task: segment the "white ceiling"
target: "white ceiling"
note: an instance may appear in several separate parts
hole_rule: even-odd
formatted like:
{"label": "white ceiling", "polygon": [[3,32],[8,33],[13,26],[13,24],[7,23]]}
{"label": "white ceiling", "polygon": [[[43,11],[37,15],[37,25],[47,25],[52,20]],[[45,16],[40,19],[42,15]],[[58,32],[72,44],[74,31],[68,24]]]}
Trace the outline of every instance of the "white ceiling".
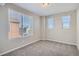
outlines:
{"label": "white ceiling", "polygon": [[50,6],[46,8],[44,8],[42,7],[42,3],[16,3],[16,5],[17,5],[32,12],[37,14],[41,16],[46,16],[58,13],[63,12],[65,12],[76,9],[76,7],[77,9],[79,4],[75,3],[50,3]]}

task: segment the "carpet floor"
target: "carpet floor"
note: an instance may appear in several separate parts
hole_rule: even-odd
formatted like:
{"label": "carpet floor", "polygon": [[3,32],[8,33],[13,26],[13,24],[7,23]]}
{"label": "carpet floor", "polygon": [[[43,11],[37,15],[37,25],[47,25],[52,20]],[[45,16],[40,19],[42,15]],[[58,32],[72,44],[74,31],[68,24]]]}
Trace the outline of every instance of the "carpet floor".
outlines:
{"label": "carpet floor", "polygon": [[41,40],[37,42],[26,46],[22,48],[16,50],[12,52],[8,53],[2,56],[78,56],[79,54],[78,55],[78,51],[76,47],[76,46],[64,44],[56,42],[48,41],[43,41]]}

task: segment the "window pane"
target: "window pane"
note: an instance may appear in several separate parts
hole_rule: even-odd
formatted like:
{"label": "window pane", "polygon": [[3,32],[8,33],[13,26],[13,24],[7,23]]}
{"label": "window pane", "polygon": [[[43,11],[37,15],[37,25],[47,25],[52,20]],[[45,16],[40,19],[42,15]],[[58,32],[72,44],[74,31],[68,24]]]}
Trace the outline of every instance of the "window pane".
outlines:
{"label": "window pane", "polygon": [[32,17],[30,16],[25,15],[13,10],[9,10],[9,30],[8,34],[10,39],[15,38],[21,37],[24,36],[29,36],[27,35],[32,34],[32,29],[33,31],[32,27],[33,29],[32,24]]}
{"label": "window pane", "polygon": [[21,18],[20,13],[13,10],[9,10],[9,37],[10,39],[13,38],[21,37],[19,29],[20,23]]}
{"label": "window pane", "polygon": [[70,16],[62,16],[62,21],[64,30],[65,29],[69,29],[70,27]]}
{"label": "window pane", "polygon": [[23,35],[25,36],[30,34],[32,30],[32,21],[29,16],[24,16],[23,19]]}
{"label": "window pane", "polygon": [[19,24],[18,23],[14,23],[12,22],[10,23],[11,27],[9,34],[9,37],[10,35],[12,39],[13,38],[20,37],[19,30]]}
{"label": "window pane", "polygon": [[53,29],[54,27],[54,21],[53,17],[48,17],[48,27],[49,29]]}

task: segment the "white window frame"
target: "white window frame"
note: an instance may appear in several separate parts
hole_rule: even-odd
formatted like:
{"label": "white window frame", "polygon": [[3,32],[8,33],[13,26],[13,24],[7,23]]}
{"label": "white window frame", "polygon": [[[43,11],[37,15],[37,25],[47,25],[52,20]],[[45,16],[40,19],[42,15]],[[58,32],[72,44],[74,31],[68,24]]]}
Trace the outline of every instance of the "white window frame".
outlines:
{"label": "white window frame", "polygon": [[[62,16],[61,15],[62,27],[63,29],[67,29],[66,30],[71,28],[71,16],[69,15],[64,15]],[[69,22],[68,26],[70,27],[64,27],[64,23],[62,17],[68,17],[69,17],[68,22],[69,20],[68,24]]]}
{"label": "white window frame", "polygon": [[[24,15],[28,17],[32,20],[31,22],[32,24],[32,29],[31,33],[25,36],[24,37],[23,33],[21,37],[12,38],[8,36],[10,40],[11,39],[15,39],[28,37],[33,35],[33,20],[33,16],[27,15],[24,14],[12,9],[8,8],[8,21],[9,27],[8,25],[9,30],[8,28],[9,31],[7,32],[11,31],[11,27],[10,22],[11,20],[10,19],[11,15],[10,17],[10,11],[13,11],[19,13],[19,15],[25,16]],[[19,26],[21,26],[20,24]],[[8,35],[9,35],[9,34],[8,33]]]}
{"label": "white window frame", "polygon": [[[11,31],[11,23],[10,25],[11,21],[14,21],[9,19],[11,19],[11,17],[10,13],[12,12],[19,13],[20,16],[21,13],[12,9],[8,8],[8,19],[9,27],[9,31]],[[17,39],[22,37],[22,36],[14,38],[8,36],[10,40],[13,39]],[[8,35],[9,35],[9,34],[8,33]]]}
{"label": "white window frame", "polygon": [[[55,29],[55,20],[53,16],[48,16],[47,19],[47,25],[48,29],[51,29],[49,30],[53,29],[52,30]],[[49,28],[49,22],[50,18],[52,22],[53,20],[52,24],[52,26],[53,27]]]}
{"label": "white window frame", "polygon": [[30,18],[32,23],[32,32],[26,36],[24,36],[24,33],[22,37],[25,38],[23,37],[28,37],[33,35],[33,17],[28,15],[23,14],[23,16],[26,16]]}

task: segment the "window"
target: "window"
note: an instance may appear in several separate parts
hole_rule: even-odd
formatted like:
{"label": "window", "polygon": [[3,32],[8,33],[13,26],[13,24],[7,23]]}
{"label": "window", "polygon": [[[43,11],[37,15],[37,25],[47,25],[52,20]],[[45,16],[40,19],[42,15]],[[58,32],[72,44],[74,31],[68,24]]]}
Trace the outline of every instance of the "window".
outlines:
{"label": "window", "polygon": [[8,17],[9,15],[9,37],[10,39],[13,38],[21,37],[21,35],[19,31],[20,19],[21,21],[20,13],[17,12],[13,10],[8,9],[10,10],[8,11],[9,13]]}
{"label": "window", "polygon": [[10,9],[9,12],[9,30],[8,34],[9,32],[9,37],[10,39],[14,38],[25,37],[31,34],[32,34],[32,29],[33,31],[32,26],[32,17],[27,15],[25,15]]}
{"label": "window", "polygon": [[23,36],[27,36],[27,35],[31,34],[32,30],[33,30],[32,27],[32,21],[31,17],[27,16],[23,16]]}
{"label": "window", "polygon": [[63,28],[65,29],[69,29],[70,27],[70,16],[62,16],[62,20]]}
{"label": "window", "polygon": [[54,19],[53,17],[48,17],[47,21],[48,23],[48,27],[49,29],[53,29],[55,24]]}

